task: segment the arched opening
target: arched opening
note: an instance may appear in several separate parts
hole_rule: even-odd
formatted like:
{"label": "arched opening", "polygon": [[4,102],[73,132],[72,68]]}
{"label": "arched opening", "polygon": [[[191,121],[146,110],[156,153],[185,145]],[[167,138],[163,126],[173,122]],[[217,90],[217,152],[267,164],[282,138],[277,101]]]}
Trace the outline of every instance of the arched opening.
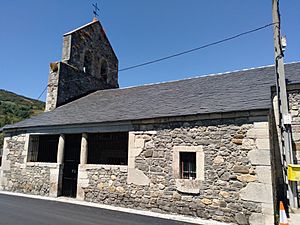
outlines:
{"label": "arched opening", "polygon": [[106,60],[102,60],[101,62],[100,77],[102,79],[106,81],[107,81],[108,68],[108,64]]}
{"label": "arched opening", "polygon": [[86,73],[87,73],[91,74],[92,70],[92,57],[90,51],[86,51],[84,57],[83,71]]}

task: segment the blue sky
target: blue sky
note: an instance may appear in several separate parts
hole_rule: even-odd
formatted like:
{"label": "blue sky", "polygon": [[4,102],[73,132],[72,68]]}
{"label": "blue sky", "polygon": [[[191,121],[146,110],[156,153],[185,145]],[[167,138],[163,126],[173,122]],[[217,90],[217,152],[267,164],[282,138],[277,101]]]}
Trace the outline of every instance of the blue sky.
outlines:
{"label": "blue sky", "polygon": [[[120,69],[147,61],[190,49],[240,33],[272,22],[271,5],[272,0],[253,0],[249,1],[235,0],[222,1],[218,0],[142,0],[104,0],[100,1],[80,0],[54,0],[50,1],[32,0],[23,1],[19,0],[1,1],[0,8],[0,88],[12,91],[33,98],[37,98],[47,84],[49,63],[61,60],[62,42],[63,34],[92,20],[92,3],[97,2],[100,9],[100,20],[119,59]],[[143,84],[182,79],[195,76],[236,70],[273,64],[274,58],[272,26],[264,30],[215,46],[196,52],[163,62],[119,73],[119,82],[121,87],[134,86]],[[285,56],[285,62],[291,62],[300,61],[300,0],[281,0],[282,31],[287,37],[288,44]],[[44,95],[40,100],[46,100]]]}

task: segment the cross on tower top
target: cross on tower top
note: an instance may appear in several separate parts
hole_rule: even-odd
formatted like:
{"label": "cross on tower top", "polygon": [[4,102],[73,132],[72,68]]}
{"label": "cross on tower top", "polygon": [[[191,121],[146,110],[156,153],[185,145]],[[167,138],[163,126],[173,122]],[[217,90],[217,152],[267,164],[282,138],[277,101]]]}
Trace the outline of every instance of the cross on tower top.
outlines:
{"label": "cross on tower top", "polygon": [[97,12],[98,10],[99,12],[99,9],[97,5],[97,3],[91,5],[94,7],[93,13],[94,15],[94,19],[98,18],[96,17],[99,16]]}

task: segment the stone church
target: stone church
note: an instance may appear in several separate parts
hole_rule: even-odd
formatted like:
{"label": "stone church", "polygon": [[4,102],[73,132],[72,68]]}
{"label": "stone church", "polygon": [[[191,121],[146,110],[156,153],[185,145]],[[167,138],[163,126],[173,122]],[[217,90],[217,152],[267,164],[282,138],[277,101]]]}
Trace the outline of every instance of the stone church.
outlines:
{"label": "stone church", "polygon": [[[276,128],[275,74],[273,66],[269,66],[221,74],[202,76],[183,80],[126,88],[118,88],[118,60],[99,21],[94,21],[65,34],[63,38],[62,61],[51,63],[45,112],[40,115],[3,128],[5,134],[2,164],[0,171],[0,190],[55,197],[65,196],[91,202],[152,211],[162,213],[178,214],[237,224],[273,225],[278,202],[285,195],[280,168],[280,158]],[[290,63],[285,65],[289,103],[292,119],[294,151],[300,151],[300,63]]]}

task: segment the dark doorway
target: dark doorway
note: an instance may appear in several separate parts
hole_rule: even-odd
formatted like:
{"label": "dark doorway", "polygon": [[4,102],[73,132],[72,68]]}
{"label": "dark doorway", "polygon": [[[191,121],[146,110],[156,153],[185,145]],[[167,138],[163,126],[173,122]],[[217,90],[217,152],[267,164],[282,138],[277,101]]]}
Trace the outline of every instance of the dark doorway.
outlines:
{"label": "dark doorway", "polygon": [[81,137],[81,134],[71,134],[65,136],[65,143],[64,158],[64,162],[63,179],[62,192],[63,196],[72,197],[76,197],[77,185],[78,170],[78,166],[80,162]]}

